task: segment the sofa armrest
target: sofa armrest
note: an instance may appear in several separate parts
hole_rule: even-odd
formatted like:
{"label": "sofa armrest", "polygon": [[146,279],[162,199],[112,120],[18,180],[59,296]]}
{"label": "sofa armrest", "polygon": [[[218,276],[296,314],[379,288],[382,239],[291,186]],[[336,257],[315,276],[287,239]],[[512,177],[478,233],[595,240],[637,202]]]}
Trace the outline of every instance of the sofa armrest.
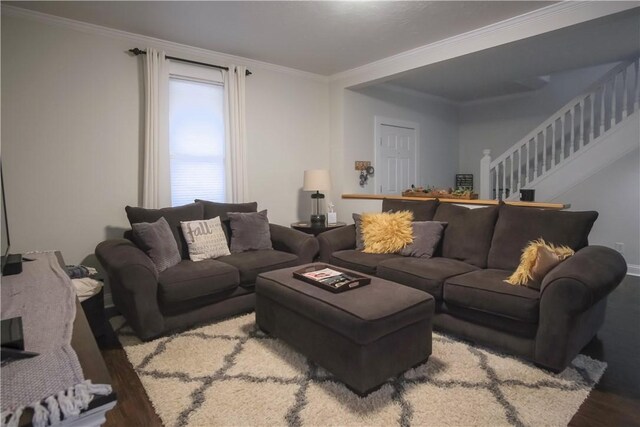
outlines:
{"label": "sofa armrest", "polygon": [[99,243],[94,252],[107,274],[114,302],[141,339],[149,339],[161,334],[164,329],[164,320],[158,305],[158,273],[151,259],[131,241],[124,239],[113,239]]}
{"label": "sofa armrest", "polygon": [[274,249],[291,253],[297,255],[302,263],[309,263],[313,261],[318,253],[319,246],[317,240],[314,236],[284,226],[273,224],[269,224],[272,244]]}
{"label": "sofa armrest", "polygon": [[320,250],[319,260],[323,262],[329,262],[332,254],[337,251],[351,249],[355,249],[356,243],[355,225],[354,224],[338,228],[324,232],[318,235],[318,239]]}
{"label": "sofa armrest", "polygon": [[616,288],[626,275],[627,267],[624,258],[615,250],[601,246],[589,246],[580,250],[574,255],[557,266],[546,275],[541,286],[541,311],[549,305],[556,305],[566,311],[576,313],[583,312],[604,298]]}
{"label": "sofa armrest", "polygon": [[625,261],[619,253],[609,248],[598,246],[589,246],[580,250],[574,255],[557,266],[545,276],[541,287],[539,321],[535,342],[534,359],[536,363],[556,371],[560,371],[570,364],[573,359],[598,331],[604,320],[607,295],[613,291],[623,279],[627,270]]}

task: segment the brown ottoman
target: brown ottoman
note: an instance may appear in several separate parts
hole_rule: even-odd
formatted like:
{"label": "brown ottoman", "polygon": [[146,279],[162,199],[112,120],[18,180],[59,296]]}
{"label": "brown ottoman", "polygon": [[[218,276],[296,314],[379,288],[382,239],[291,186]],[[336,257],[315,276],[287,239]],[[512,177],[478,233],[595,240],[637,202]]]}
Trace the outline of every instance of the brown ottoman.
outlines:
{"label": "brown ottoman", "polygon": [[256,281],[256,322],[262,330],[284,341],[333,374],[359,395],[365,395],[382,385],[386,380],[426,360],[431,353],[432,318],[434,311],[434,299],[427,293],[373,276],[370,285],[335,294],[294,278],[293,271],[303,267],[298,266],[260,274]]}

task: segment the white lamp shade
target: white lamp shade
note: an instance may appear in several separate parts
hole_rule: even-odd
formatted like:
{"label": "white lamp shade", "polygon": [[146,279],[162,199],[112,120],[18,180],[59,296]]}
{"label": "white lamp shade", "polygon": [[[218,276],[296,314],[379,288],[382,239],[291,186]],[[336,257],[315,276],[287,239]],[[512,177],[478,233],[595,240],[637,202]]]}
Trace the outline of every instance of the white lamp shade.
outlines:
{"label": "white lamp shade", "polygon": [[325,191],[329,190],[331,186],[330,175],[328,170],[306,170],[304,173],[304,178],[303,191]]}

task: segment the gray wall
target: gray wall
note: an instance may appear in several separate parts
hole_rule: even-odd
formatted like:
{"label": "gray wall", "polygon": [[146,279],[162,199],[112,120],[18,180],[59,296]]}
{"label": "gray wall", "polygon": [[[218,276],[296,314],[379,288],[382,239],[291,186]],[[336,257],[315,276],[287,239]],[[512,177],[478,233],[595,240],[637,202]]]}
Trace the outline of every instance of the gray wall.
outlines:
{"label": "gray wall", "polygon": [[[98,243],[108,237],[121,236],[122,229],[128,226],[124,206],[139,204],[140,188],[143,105],[141,61],[125,53],[136,41],[127,38],[93,34],[52,23],[2,15],[2,156],[13,252],[60,249],[68,263],[95,262],[89,258]],[[300,193],[304,169],[329,168],[329,97],[327,80],[315,76],[250,62],[253,74],[247,81],[247,134],[249,177],[249,198],[258,201],[259,207],[268,209],[270,221],[286,225],[309,214],[308,195]],[[229,58],[213,58],[211,62],[224,64]]]}
{"label": "gray wall", "polygon": [[344,156],[346,177],[353,176],[344,183],[344,193],[375,193],[373,185],[369,185],[363,189],[358,184],[358,174],[354,169],[354,160],[369,160],[374,162],[375,153],[374,130],[374,120],[375,116],[419,123],[420,131],[418,145],[418,185],[449,186],[453,185],[458,161],[458,114],[455,106],[441,101],[415,95],[382,85],[367,88],[356,91],[346,90],[344,113],[345,151]]}
{"label": "gray wall", "polygon": [[590,244],[596,244],[615,248],[615,243],[619,242],[624,244],[623,254],[629,265],[640,269],[640,149],[637,149],[609,166],[578,184],[565,193],[559,196],[553,201],[571,204],[571,211],[594,210],[599,212],[599,216],[589,237]]}

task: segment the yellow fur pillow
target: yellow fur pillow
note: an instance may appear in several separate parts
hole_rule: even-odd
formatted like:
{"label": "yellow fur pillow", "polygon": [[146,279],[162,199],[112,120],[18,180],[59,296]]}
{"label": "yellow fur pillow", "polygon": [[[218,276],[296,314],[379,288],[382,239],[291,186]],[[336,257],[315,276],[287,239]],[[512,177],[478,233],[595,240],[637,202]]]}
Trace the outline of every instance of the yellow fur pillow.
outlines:
{"label": "yellow fur pillow", "polygon": [[540,285],[545,275],[558,264],[574,254],[574,250],[566,246],[556,246],[552,244],[548,244],[541,238],[537,240],[530,242],[523,251],[520,264],[517,269],[505,282],[514,285],[525,285],[536,289],[540,289]]}
{"label": "yellow fur pillow", "polygon": [[413,242],[413,230],[412,225],[413,217],[413,213],[409,211],[399,211],[401,212],[387,213],[364,214],[361,216],[362,224],[362,231],[364,243],[364,248],[363,252],[368,253],[378,253],[378,254],[399,252],[405,246]]}

